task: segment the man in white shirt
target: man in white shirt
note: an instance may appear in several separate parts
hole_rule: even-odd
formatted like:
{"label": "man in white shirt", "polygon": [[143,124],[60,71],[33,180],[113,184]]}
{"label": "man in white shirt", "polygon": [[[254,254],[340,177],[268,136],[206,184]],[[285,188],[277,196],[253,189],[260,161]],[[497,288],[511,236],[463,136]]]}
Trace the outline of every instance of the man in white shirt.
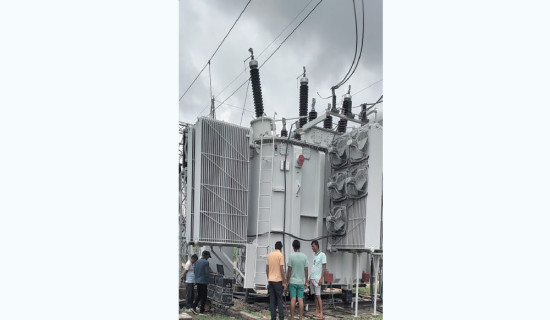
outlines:
{"label": "man in white shirt", "polygon": [[326,270],[326,255],[320,251],[318,240],[311,241],[311,246],[314,253],[313,262],[313,266],[312,271],[310,277],[310,292],[315,293],[315,312],[314,314],[315,318],[322,319],[323,317],[322,301],[321,296],[321,287],[323,283]]}
{"label": "man in white shirt", "polygon": [[184,267],[185,269],[183,276],[183,281],[186,286],[186,309],[193,309],[194,295],[195,276],[194,271],[194,263],[198,260],[198,256],[195,254],[193,254],[190,260],[188,260]]}

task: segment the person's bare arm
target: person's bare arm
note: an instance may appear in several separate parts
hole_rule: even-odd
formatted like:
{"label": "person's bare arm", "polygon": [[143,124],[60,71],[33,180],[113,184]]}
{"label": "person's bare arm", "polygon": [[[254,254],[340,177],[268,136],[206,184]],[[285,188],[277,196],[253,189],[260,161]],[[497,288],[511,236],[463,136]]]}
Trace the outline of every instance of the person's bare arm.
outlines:
{"label": "person's bare arm", "polygon": [[290,280],[292,267],[291,266],[287,266],[287,272],[286,281],[288,284]]}
{"label": "person's bare arm", "polygon": [[269,279],[269,266],[270,265],[266,264],[266,275]]}
{"label": "person's bare arm", "polygon": [[323,284],[325,272],[326,272],[326,264],[323,264],[322,267],[322,272],[321,277],[319,283],[320,285]]}
{"label": "person's bare arm", "polygon": [[305,273],[305,287],[307,287],[309,282],[308,279],[308,269],[307,265],[304,269]]}
{"label": "person's bare arm", "polygon": [[286,288],[287,283],[284,271],[283,265],[281,265],[280,268],[280,272],[283,283],[283,287],[284,285]]}

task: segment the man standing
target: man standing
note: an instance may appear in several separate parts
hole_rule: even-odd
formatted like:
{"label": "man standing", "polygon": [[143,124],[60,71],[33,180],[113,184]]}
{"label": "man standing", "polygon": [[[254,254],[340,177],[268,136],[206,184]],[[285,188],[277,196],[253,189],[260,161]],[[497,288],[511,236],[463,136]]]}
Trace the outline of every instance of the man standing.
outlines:
{"label": "man standing", "polygon": [[267,256],[266,269],[266,274],[268,278],[268,290],[270,298],[270,305],[271,319],[276,320],[276,305],[278,305],[279,313],[279,319],[284,320],[283,291],[286,290],[287,285],[284,273],[284,257],[281,252],[282,246],[282,242],[278,241],[275,244],[275,250]]}
{"label": "man standing", "polygon": [[310,281],[310,289],[315,295],[315,311],[314,316],[318,318],[323,318],[323,314],[321,294],[321,287],[323,283],[326,269],[326,255],[320,251],[318,240],[311,241],[311,246],[314,253],[313,264]]}
{"label": "man standing", "polygon": [[203,314],[205,313],[205,306],[207,298],[207,286],[209,282],[211,270],[209,264],[207,260],[211,257],[210,252],[206,250],[202,252],[202,258],[196,261],[194,267],[195,277],[195,281],[197,285],[197,297],[190,311],[195,314],[197,313],[196,308],[200,303],[200,313]]}
{"label": "man standing", "polygon": [[291,302],[290,316],[292,320],[294,319],[294,314],[296,299],[298,297],[299,307],[299,319],[302,320],[303,314],[303,299],[304,289],[307,285],[308,271],[308,265],[307,256],[300,252],[300,243],[298,240],[294,240],[292,244],[294,251],[290,256],[288,264],[287,277],[287,282],[289,283],[289,287]]}
{"label": "man standing", "polygon": [[186,284],[186,309],[193,309],[194,295],[195,276],[194,269],[194,265],[198,258],[198,256],[194,253],[184,266],[185,270],[184,275],[183,273],[184,284]]}

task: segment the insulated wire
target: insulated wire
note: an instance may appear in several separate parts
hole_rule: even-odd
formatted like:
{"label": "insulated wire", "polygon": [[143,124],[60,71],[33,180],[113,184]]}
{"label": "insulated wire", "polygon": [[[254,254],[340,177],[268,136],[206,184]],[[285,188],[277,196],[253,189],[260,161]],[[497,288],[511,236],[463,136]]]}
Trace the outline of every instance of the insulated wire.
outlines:
{"label": "insulated wire", "polygon": [[[309,16],[319,5],[323,0],[320,0],[315,6],[301,21],[292,31],[281,43],[271,54],[262,64],[258,69],[262,68],[265,64],[279,49],[286,41],[297,29]],[[250,80],[250,76],[246,81],[241,84],[235,91],[225,99],[223,100],[222,104],[226,101],[232,96]],[[232,83],[244,72],[243,70],[232,82]],[[197,116],[203,113],[206,108],[204,108]],[[221,104],[220,105],[214,109],[217,109]],[[221,91],[223,92],[226,89],[224,88],[225,89]],[[229,85],[225,87],[227,88]]]}
{"label": "insulated wire", "polygon": [[258,58],[275,42],[290,25],[294,22],[309,5],[313,0],[310,0],[306,5],[294,18],[279,34],[269,45],[262,50],[262,52],[256,57]]}
{"label": "insulated wire", "polygon": [[337,88],[344,84],[346,79],[346,78],[351,71],[355,62],[356,57],[357,53],[358,34],[357,27],[357,18],[355,4],[355,0],[353,0],[353,4],[355,23],[355,51],[353,60],[349,70],[348,71],[344,77],[344,79],[342,80],[337,84],[333,87]]}
{"label": "insulated wire", "polygon": [[246,104],[247,96],[250,84],[250,80],[249,79],[249,84],[247,86],[247,90],[245,96],[243,107],[243,110],[241,116],[240,125],[242,125],[242,120],[244,113]]}
{"label": "insulated wire", "polygon": [[362,0],[362,21],[363,19],[362,28],[362,39],[360,52],[355,67],[350,75],[346,78],[344,82],[338,85],[339,86],[343,85],[346,82],[352,77],[359,64],[360,59],[362,55],[363,46],[364,38],[364,32],[365,34],[364,27],[364,0]]}
{"label": "insulated wire", "polygon": [[322,2],[324,0],[320,0],[310,12],[306,15],[304,19],[301,20],[301,21],[293,30],[281,43],[275,50],[264,62],[259,68],[259,69],[273,56],[286,41],[297,29],[309,16]]}
{"label": "insulated wire", "polygon": [[228,32],[218,46],[212,55],[208,60],[208,61],[202,69],[180,98],[180,102],[181,100],[193,85],[209,63],[215,55],[225,40],[236,24],[248,6],[250,4],[251,0],[249,0],[231,27]]}

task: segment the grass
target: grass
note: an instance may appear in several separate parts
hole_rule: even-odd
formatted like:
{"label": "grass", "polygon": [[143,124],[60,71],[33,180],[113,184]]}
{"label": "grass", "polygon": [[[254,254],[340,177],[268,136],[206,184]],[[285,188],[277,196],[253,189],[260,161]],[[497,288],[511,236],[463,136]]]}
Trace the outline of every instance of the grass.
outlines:
{"label": "grass", "polygon": [[250,314],[261,318],[263,316],[259,313],[251,310],[242,310]]}
{"label": "grass", "polygon": [[368,315],[370,316],[362,316],[359,318],[349,317],[343,318],[346,320],[366,319],[369,320],[383,320],[383,319],[382,315],[378,315],[374,316],[372,315]]}

